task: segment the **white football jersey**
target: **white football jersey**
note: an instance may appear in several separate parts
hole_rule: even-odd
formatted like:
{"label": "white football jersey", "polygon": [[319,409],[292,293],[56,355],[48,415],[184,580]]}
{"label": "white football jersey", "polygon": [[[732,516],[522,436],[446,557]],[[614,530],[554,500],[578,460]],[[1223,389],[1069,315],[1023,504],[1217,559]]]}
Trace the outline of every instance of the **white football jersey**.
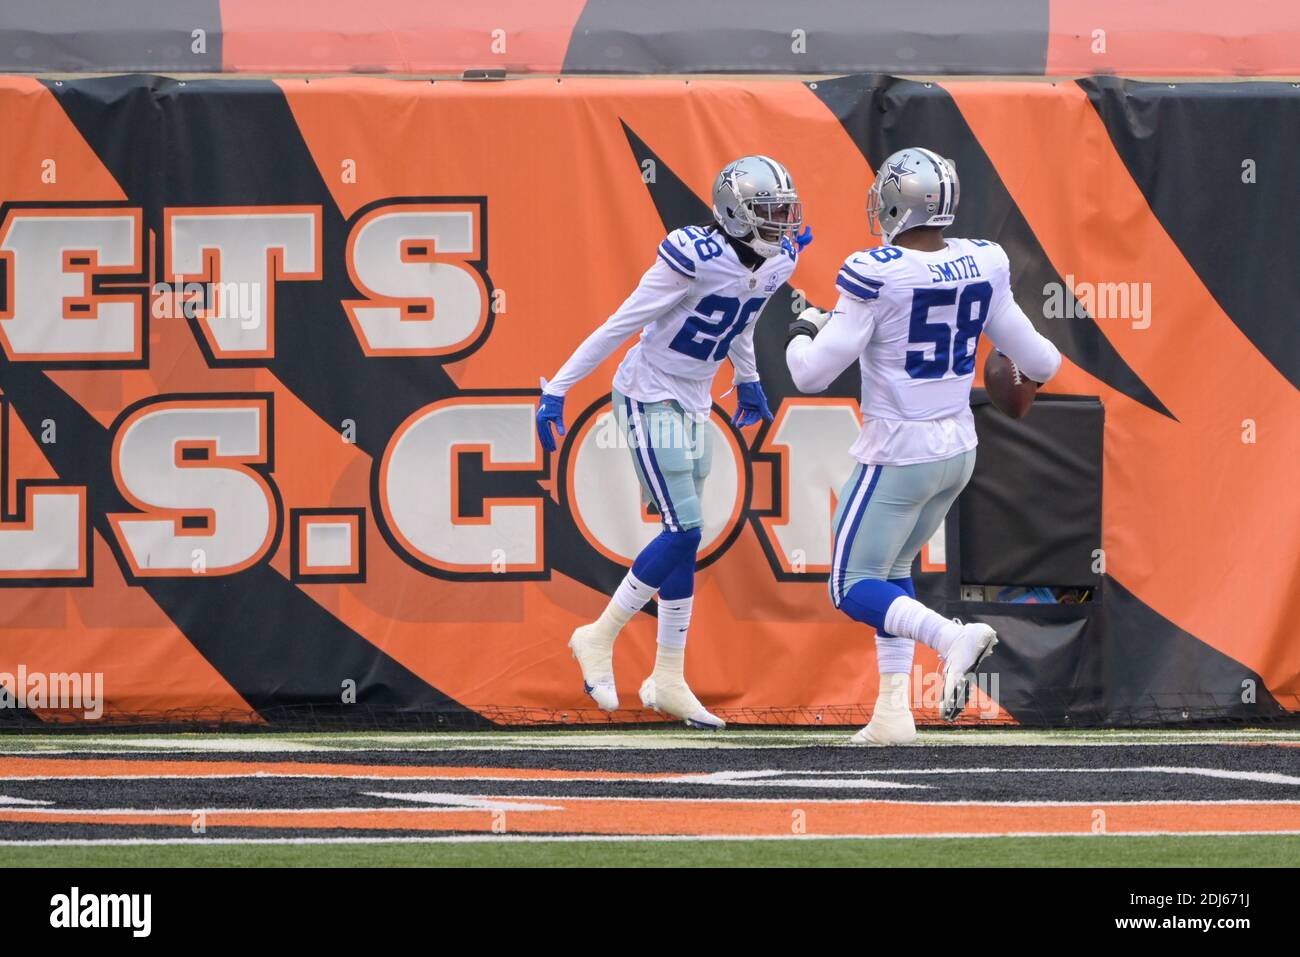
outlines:
{"label": "white football jersey", "polygon": [[797,255],[787,251],[765,260],[755,271],[742,264],[730,244],[713,229],[690,226],[671,232],[658,246],[656,259],[631,295],[602,326],[592,333],[544,388],[547,393],[561,395],[598,365],[634,332],[641,329],[640,341],[627,353],[614,378],[615,389],[643,403],[671,399],[690,412],[706,415],[711,407],[711,384],[721,362],[730,356],[735,367],[735,382],[758,381],[752,332],[766,300],[789,278],[796,265]]}
{"label": "white football jersey", "polygon": [[866,464],[909,464],[942,459],[975,448],[976,438],[969,400],[980,336],[984,333],[1033,380],[1044,383],[1059,367],[1060,355],[1051,342],[1039,334],[1016,304],[1011,291],[1009,258],[998,244],[986,240],[948,239],[944,249],[930,252],[889,245],[854,253],[847,258],[836,279],[841,297],[831,318],[815,339],[800,337],[791,343],[786,356],[797,386],[804,391],[821,391],[857,357],[861,371],[862,431],[850,453]]}

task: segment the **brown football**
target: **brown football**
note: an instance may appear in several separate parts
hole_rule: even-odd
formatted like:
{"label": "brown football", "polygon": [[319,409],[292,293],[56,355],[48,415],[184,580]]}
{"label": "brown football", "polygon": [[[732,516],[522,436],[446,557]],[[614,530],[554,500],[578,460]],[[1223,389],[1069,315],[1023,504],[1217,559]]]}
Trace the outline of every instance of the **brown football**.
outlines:
{"label": "brown football", "polygon": [[1038,384],[1024,376],[1012,360],[995,349],[988,354],[984,367],[984,386],[992,403],[1002,412],[1012,418],[1020,419],[1030,410],[1037,392]]}

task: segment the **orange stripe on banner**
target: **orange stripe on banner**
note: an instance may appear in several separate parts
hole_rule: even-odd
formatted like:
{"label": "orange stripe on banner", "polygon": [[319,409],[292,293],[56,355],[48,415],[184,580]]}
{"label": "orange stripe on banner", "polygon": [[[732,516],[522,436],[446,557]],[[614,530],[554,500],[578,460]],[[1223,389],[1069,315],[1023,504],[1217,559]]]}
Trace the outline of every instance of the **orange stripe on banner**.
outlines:
{"label": "orange stripe on banner", "polygon": [[[1101,821],[1106,833],[1300,831],[1300,805],[1267,803],[1174,805],[1085,803],[1065,806],[853,803],[714,801],[679,801],[528,798],[529,803],[546,805],[548,810],[502,810],[394,809],[348,811],[324,810],[248,812],[204,809],[205,826],[303,829],[403,830],[496,833],[504,822],[506,833],[551,833],[625,835],[736,835],[743,836],[842,835],[865,836],[970,834],[1093,834]],[[38,810],[0,811],[0,822],[49,824],[192,826],[194,814],[139,811],[88,813]]]}
{"label": "orange stripe on banner", "polygon": [[33,77],[0,76],[0,95],[3,99],[7,124],[11,130],[21,130],[23,134],[0,137],[0,193],[6,202],[122,201],[126,199],[124,192],[101,162],[47,88]]}
{"label": "orange stripe on banner", "polygon": [[[6,588],[0,617],[0,671],[15,675],[21,663],[29,674],[101,674],[104,718],[184,710],[185,719],[261,723],[253,708],[199,652],[143,588],[128,586],[108,545],[97,532],[93,534],[95,584],[94,588]],[[83,721],[86,708],[56,711],[34,708],[28,713],[49,721]]]}
{"label": "orange stripe on banner", "polygon": [[255,0],[221,0],[223,67],[228,72],[342,72],[456,73],[472,68],[501,68],[512,72],[560,72],[574,27],[585,5],[584,0],[548,0],[547,4],[518,0],[480,0],[472,4],[430,4],[416,0],[372,0],[360,5],[347,0],[279,0],[273,4]]}
{"label": "orange stripe on banner", "polygon": [[[94,534],[95,581],[93,589],[8,589],[0,616],[0,670],[13,673],[21,662],[31,672],[103,673],[107,714],[183,712],[185,718],[260,721],[252,708],[157,606],[144,589],[127,585],[117,560],[99,534]],[[267,369],[209,367],[189,324],[177,318],[149,321],[149,369],[48,370],[47,376],[107,429],[127,405],[164,393],[273,391],[275,398],[277,485],[282,493],[286,523],[291,508],[336,504],[362,506],[368,504],[369,458],[355,446],[341,441],[336,427],[324,422]],[[42,131],[42,137],[6,138],[0,146],[0,195],[16,199],[105,201],[125,199],[124,193],[48,91],[33,80],[0,79],[0,93],[22,127]],[[52,475],[39,447],[20,428],[10,433],[12,479]],[[288,578],[289,528],[271,564]],[[58,185],[38,184],[44,157],[57,161]],[[372,554],[388,551],[377,535],[369,544]]]}
{"label": "orange stripe on banner", "polygon": [[1300,5],[1283,2],[1226,3],[1206,0],[1051,0],[1046,71],[1049,75],[1107,73],[1158,75],[1292,75],[1300,73]]}
{"label": "orange stripe on banner", "polygon": [[[1231,321],[1151,211],[1086,96],[1076,84],[956,83],[947,86],[1060,276],[1073,278],[1075,288],[1120,282],[1145,291],[1148,319],[1099,318],[1099,328],[1177,419],[1157,415],[1109,389],[1093,387],[1089,378],[1067,365],[1052,390],[1098,392],[1106,403],[1104,541],[1107,571],[1160,615],[1259,673],[1274,695],[1300,695],[1300,644],[1294,640],[1294,621],[1300,613],[1300,571],[1293,544],[1300,539],[1300,509],[1295,508],[1295,449],[1300,447],[1300,395]],[[1257,427],[1258,441],[1242,441],[1248,421]],[[1026,311],[1043,310],[1043,300],[1021,303]]]}
{"label": "orange stripe on banner", "polygon": [[[196,649],[142,588],[127,586],[117,562],[99,533],[92,534],[94,588],[6,588],[0,607],[0,671],[12,674],[23,664],[29,673],[103,673],[105,716],[181,709],[195,721],[224,714],[229,721],[252,715],[252,708]],[[9,125],[25,135],[0,137],[0,194],[5,200],[38,203],[90,202],[98,205],[127,199],[123,190],[78,130],[53,94],[34,78],[0,77],[0,94]],[[45,374],[106,427],[125,403],[163,390],[149,372],[139,370],[49,371]],[[54,474],[40,446],[13,413],[8,437],[11,488],[19,479],[44,478]],[[85,712],[32,709],[31,714],[49,720],[72,720]],[[176,335],[190,336],[184,322],[154,323],[154,334],[177,327]],[[23,410],[23,395],[10,395],[16,409]]]}

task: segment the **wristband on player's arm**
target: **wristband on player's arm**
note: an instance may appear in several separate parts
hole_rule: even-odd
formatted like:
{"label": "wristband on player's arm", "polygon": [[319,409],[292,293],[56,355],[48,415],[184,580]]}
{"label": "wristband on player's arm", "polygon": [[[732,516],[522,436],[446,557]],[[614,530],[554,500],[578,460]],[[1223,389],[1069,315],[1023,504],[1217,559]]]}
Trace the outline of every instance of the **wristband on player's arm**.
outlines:
{"label": "wristband on player's arm", "polygon": [[814,339],[819,331],[818,327],[814,322],[803,319],[796,319],[789,325],[786,344],[787,349],[793,340],[801,336],[807,336]]}
{"label": "wristband on player's arm", "polygon": [[814,338],[830,319],[830,314],[814,307],[808,307],[801,312],[796,320],[792,322],[788,328],[787,340],[786,344],[787,348],[794,338],[804,335]]}

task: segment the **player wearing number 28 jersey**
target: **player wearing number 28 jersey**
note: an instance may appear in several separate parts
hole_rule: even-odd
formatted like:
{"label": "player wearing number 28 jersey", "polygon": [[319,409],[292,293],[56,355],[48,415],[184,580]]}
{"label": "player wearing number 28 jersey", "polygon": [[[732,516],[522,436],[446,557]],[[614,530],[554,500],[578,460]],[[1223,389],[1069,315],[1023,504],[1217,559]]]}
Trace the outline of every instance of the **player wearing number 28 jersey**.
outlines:
{"label": "player wearing number 28 jersey", "polygon": [[1038,333],[1012,297],[1007,254],[993,241],[945,238],[942,230],[953,222],[960,190],[954,164],[926,149],[910,148],[891,155],[877,173],[868,210],[872,228],[887,244],[848,256],[837,277],[838,301],[832,314],[808,309],[791,327],[786,360],[797,388],[808,393],[822,390],[855,361],[860,365],[863,426],[849,453],[859,462],[842,490],[834,518],[835,540],[829,584],[832,602],[849,616],[876,628],[881,684],[871,723],[852,740],[867,744],[910,743],[916,732],[906,694],[916,640],[937,649],[945,665],[943,717],[954,721],[967,704],[968,674],[989,654],[998,639],[989,625],[952,623],[916,601],[910,570],[923,544],[931,537],[973,472],[976,438],[969,399],[979,338],[984,333],[1032,379],[1042,384],[1058,370],[1061,356],[1053,344]]}
{"label": "player wearing number 28 jersey", "polygon": [[625,435],[644,498],[656,506],[664,531],[640,552],[600,619],[573,632],[569,645],[582,670],[585,689],[602,709],[619,707],[612,664],[613,643],[623,626],[658,593],[658,642],[654,672],[640,686],[642,705],[682,718],[692,727],[719,728],[724,722],[706,710],[684,682],[683,660],[693,601],[696,554],[702,536],[701,494],[711,459],[708,422],[713,379],[724,359],[732,360],[739,402],[733,423],[742,428],[772,417],[759,381],[753,345],[754,326],[766,301],[792,275],[800,249],[812,240],[810,229],[799,233],[803,214],[791,176],[782,165],[765,156],[746,156],[728,165],[719,175],[713,189],[714,225],[676,229],[657,246],[655,260],[631,295],[608,320],[585,340],[544,388],[537,417],[540,442],[549,451],[556,449],[552,426],[563,436],[563,396],[638,330],[641,336],[617,369],[613,384],[612,409]]}

